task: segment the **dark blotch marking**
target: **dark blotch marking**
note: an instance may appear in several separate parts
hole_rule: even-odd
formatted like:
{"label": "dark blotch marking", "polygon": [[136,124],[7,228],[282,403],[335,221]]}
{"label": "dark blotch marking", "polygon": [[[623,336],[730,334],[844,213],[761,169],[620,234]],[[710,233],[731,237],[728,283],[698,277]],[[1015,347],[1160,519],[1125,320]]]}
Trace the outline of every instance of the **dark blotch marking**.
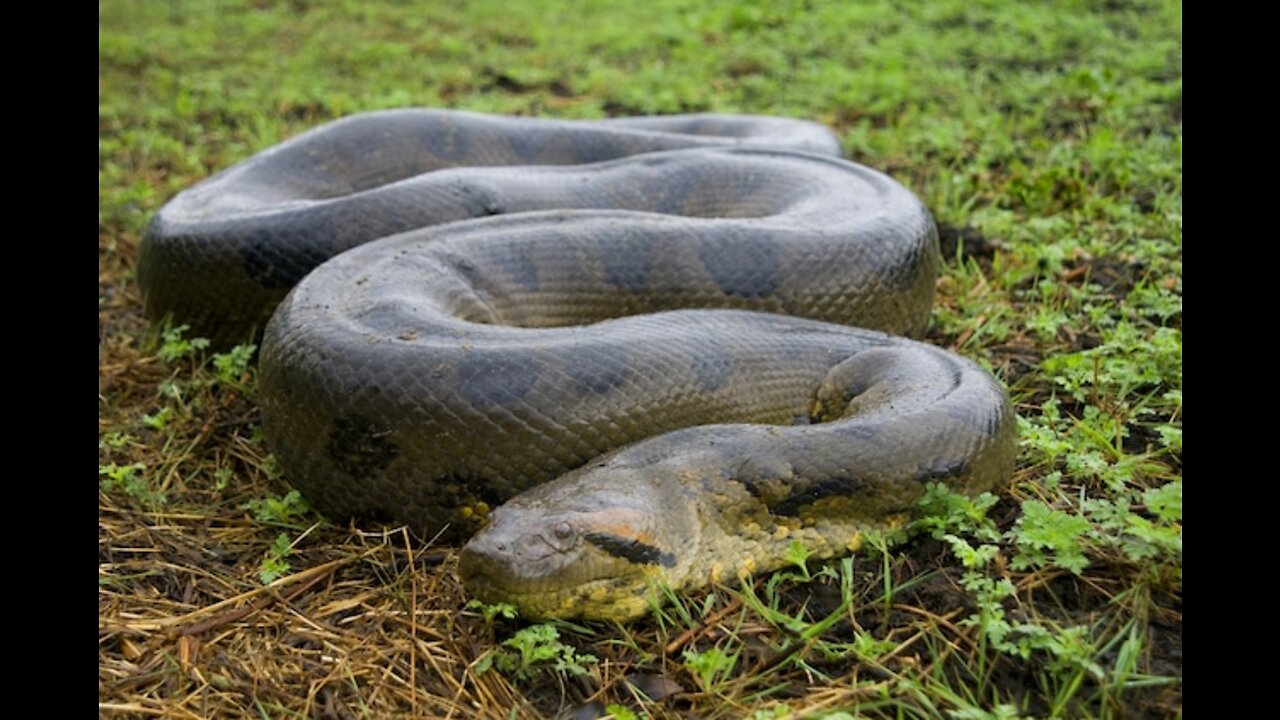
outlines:
{"label": "dark blotch marking", "polygon": [[792,485],[775,474],[766,472],[759,473],[756,477],[749,477],[744,473],[734,480],[743,487],[751,496],[772,513],[775,513],[773,508],[786,502],[792,490]]}
{"label": "dark blotch marking", "polygon": [[693,173],[675,173],[664,175],[661,194],[653,204],[652,211],[663,214],[680,216],[685,214],[685,203],[696,190],[696,186],[693,184],[695,176]]}
{"label": "dark blotch marking", "polygon": [[928,464],[921,464],[913,474],[913,480],[922,483],[945,480],[963,475],[967,470],[967,464],[964,459],[944,458],[937,458]]}
{"label": "dark blotch marking", "polygon": [[692,363],[692,370],[702,387],[708,391],[717,391],[732,374],[734,365],[732,356],[714,345],[709,345],[700,350]]}
{"label": "dark blotch marking", "polygon": [[768,508],[770,512],[776,515],[795,517],[801,508],[828,497],[847,497],[865,494],[873,488],[869,482],[852,476],[839,476],[813,482],[803,487],[795,487],[788,497]]}
{"label": "dark blotch marking", "polygon": [[755,238],[716,237],[702,239],[699,249],[700,258],[704,266],[722,291],[727,295],[751,299],[765,298],[773,294],[779,285],[781,277],[780,261],[775,244],[771,241]]}
{"label": "dark blotch marking", "polygon": [[664,552],[655,546],[605,533],[584,533],[584,539],[613,556],[618,557],[637,564],[659,564],[669,568],[675,566],[675,556],[671,553]]}
{"label": "dark blotch marking", "polygon": [[[752,455],[748,449],[746,458],[725,479],[740,485],[762,506],[771,512],[773,507],[786,503],[797,485],[793,467],[790,463],[771,455]],[[735,451],[734,456],[742,454]]]}
{"label": "dark blotch marking", "polygon": [[525,164],[547,164],[549,163],[533,162],[540,159],[547,146],[548,141],[546,137],[540,133],[526,131],[510,133],[505,139],[506,143],[520,160]]}
{"label": "dark blotch marking", "polygon": [[334,420],[326,447],[327,454],[342,471],[355,477],[363,477],[383,471],[399,454],[399,448],[389,439],[391,431],[362,416],[352,415],[339,417]]}
{"label": "dark blotch marking", "polygon": [[618,138],[607,133],[585,132],[577,134],[568,145],[570,150],[575,154],[573,158],[566,157],[562,164],[577,164],[597,162],[618,158],[627,153],[625,147],[619,142]]}
{"label": "dark blotch marking", "polygon": [[603,395],[620,386],[626,381],[631,370],[631,366],[628,353],[621,348],[594,348],[570,353],[566,356],[566,371],[578,391],[597,395]]}
{"label": "dark blotch marking", "polygon": [[986,434],[990,437],[995,437],[1000,433],[1001,427],[1005,419],[1005,414],[1001,411],[989,413],[985,426]]}
{"label": "dark blotch marking", "polygon": [[642,291],[648,289],[653,264],[652,243],[629,236],[615,244],[600,248],[605,271],[605,278],[608,283],[621,290],[630,291]]}
{"label": "dark blotch marking", "polygon": [[499,351],[478,351],[470,355],[458,365],[455,371],[459,394],[473,407],[480,409],[508,406],[521,400],[534,385],[539,373],[539,365],[527,354],[517,350],[508,349]]}
{"label": "dark blotch marking", "polygon": [[491,507],[496,507],[510,498],[509,485],[473,475],[448,474],[432,484],[436,489],[432,501],[445,508],[451,509],[471,504],[478,500],[487,504]]}

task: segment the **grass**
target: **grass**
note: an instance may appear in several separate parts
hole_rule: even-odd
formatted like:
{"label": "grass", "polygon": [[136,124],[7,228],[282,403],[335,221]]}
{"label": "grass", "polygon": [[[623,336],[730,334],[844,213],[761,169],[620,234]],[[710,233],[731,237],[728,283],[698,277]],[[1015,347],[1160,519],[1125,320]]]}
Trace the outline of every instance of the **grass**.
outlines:
{"label": "grass", "polygon": [[[1182,7],[1178,2],[724,2],[422,2],[139,1],[99,5],[99,714],[186,717],[592,716],[996,718],[1181,716],[1182,674]],[[396,528],[335,526],[314,514],[279,475],[258,430],[250,349],[214,355],[196,339],[146,327],[133,274],[137,242],[149,216],[172,194],[236,160],[323,121],[356,111],[409,104],[568,118],[695,111],[761,112],[817,119],[839,131],[849,156],[892,173],[926,200],[940,223],[947,260],[930,339],[986,363],[1009,385],[1021,418],[1022,449],[1014,486],[999,498],[966,499],[933,492],[909,543],[873,542],[854,558],[823,566],[807,563],[739,587],[679,598],[632,626],[523,623],[494,608],[470,607],[456,580],[454,552]]]}

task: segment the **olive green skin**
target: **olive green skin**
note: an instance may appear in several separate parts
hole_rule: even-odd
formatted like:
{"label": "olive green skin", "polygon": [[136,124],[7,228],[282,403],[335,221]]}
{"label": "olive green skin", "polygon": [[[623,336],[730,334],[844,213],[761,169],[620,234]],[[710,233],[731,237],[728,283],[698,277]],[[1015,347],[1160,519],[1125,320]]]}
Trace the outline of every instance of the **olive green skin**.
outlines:
{"label": "olive green skin", "polygon": [[[262,289],[231,301],[271,305],[258,258],[271,232],[290,238],[276,254],[305,238],[321,263],[287,295],[266,327],[259,365],[264,430],[289,480],[326,513],[382,516],[408,523],[428,536],[461,537],[492,520],[462,551],[460,572],[469,589],[483,600],[513,602],[527,616],[623,619],[643,613],[664,587],[685,588],[779,567],[796,539],[820,558],[854,550],[862,533],[906,514],[930,480],[974,493],[999,487],[1013,471],[1014,419],[1005,392],[987,372],[946,351],[877,331],[919,335],[926,325],[939,264],[936,232],[930,215],[909,192],[878,172],[835,158],[831,135],[799,122],[797,141],[751,133],[753,118],[637,119],[643,141],[626,140],[621,127],[592,127],[437,113],[407,117],[394,113],[333,124],[348,147],[384,147],[346,176],[320,129],[209,180],[155,221],[151,239],[194,218],[237,229],[263,218],[274,230],[241,230],[237,248],[215,253],[240,269],[228,287]],[[155,249],[144,255],[150,313],[167,314],[206,300],[162,303],[176,285]],[[248,333],[264,311],[222,308],[193,321],[226,337]],[[378,174],[409,144],[431,156],[488,165],[415,174],[420,157]],[[492,148],[460,137],[473,122],[514,134]],[[738,139],[673,134],[682,123],[731,129]],[[637,146],[660,151],[578,166],[572,162],[627,155]],[[516,153],[563,165],[517,167]],[[249,205],[264,187],[279,212]],[[441,222],[368,243],[369,235],[424,225]],[[193,231],[171,243],[174,248],[200,246]],[[436,137],[424,131],[423,118],[450,131]],[[757,148],[788,144],[829,154]],[[315,227],[329,228],[316,251]]]}

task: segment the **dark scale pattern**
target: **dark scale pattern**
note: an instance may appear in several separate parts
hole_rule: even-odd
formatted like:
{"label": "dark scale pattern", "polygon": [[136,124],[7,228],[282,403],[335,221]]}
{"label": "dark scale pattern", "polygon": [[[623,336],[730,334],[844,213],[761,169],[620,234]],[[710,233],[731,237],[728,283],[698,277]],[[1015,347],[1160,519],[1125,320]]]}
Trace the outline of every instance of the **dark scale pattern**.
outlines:
{"label": "dark scale pattern", "polygon": [[916,481],[922,483],[946,481],[952,478],[963,476],[967,470],[967,458],[936,458],[919,466],[913,476]]}
{"label": "dark scale pattern", "polygon": [[632,563],[647,564],[660,564],[671,568],[675,563],[675,557],[673,553],[665,552],[654,546],[643,543],[636,540],[627,539],[600,533],[589,533],[584,536],[587,541],[613,555],[627,560]]}
{"label": "dark scale pattern", "polygon": [[469,406],[482,411],[497,407],[509,407],[521,402],[537,380],[537,376],[533,370],[538,364],[520,350],[500,352],[483,351],[471,353],[458,363],[454,375],[458,394]]}
{"label": "dark scale pattern", "polygon": [[[245,274],[254,282],[265,288],[285,290],[291,289],[313,268],[337,252],[331,247],[308,238],[333,238],[336,234],[329,221],[329,213],[321,211],[308,218],[303,226],[291,228],[289,235],[284,236],[285,243],[278,229],[247,227],[240,235],[242,259]],[[206,245],[212,241],[208,237],[200,241]]]}
{"label": "dark scale pattern", "polygon": [[719,347],[710,343],[705,347],[699,349],[692,361],[692,370],[702,388],[709,392],[713,392],[721,388],[731,375],[734,367],[733,355]]}
{"label": "dark scale pattern", "polygon": [[358,416],[342,416],[334,419],[326,448],[328,456],[340,470],[354,477],[364,477],[383,471],[398,454],[398,449],[390,439],[391,429],[380,427],[369,419]]}
{"label": "dark scale pattern", "polygon": [[572,389],[578,393],[595,396],[603,396],[623,385],[632,370],[631,353],[622,348],[612,347],[593,353],[571,351],[564,353],[564,362],[565,370],[572,382]]}
{"label": "dark scale pattern", "polygon": [[[923,333],[939,265],[936,232],[927,211],[909,192],[878,172],[832,157],[840,148],[831,133],[813,124],[779,119],[698,116],[579,122],[544,121],[427,110],[402,110],[354,116],[302,135],[181,193],[158,213],[140,249],[139,273],[152,317],[170,314],[223,345],[251,336],[279,303],[262,343],[260,396],[265,430],[288,478],[326,512],[389,515],[431,535],[445,526],[464,532],[494,504],[624,447],[664,466],[663,478],[696,478],[719,497],[767,505],[764,511],[726,510],[723,527],[740,526],[735,511],[807,524],[837,499],[867,501],[865,513],[908,506],[924,480],[943,479],[965,489],[987,489],[1008,478],[1013,458],[1013,420],[1003,391],[985,372],[936,348],[874,332]],[[681,544],[614,539],[605,532],[592,542],[614,557],[675,568]],[[832,411],[806,425],[822,386]],[[283,286],[305,276],[282,303]]]}
{"label": "dark scale pattern", "polygon": [[847,473],[834,477],[826,478],[802,484],[798,487],[793,488],[787,496],[776,503],[768,506],[770,512],[777,515],[790,516],[797,516],[803,507],[809,506],[823,499],[835,496],[848,497],[857,497],[866,493],[871,489],[871,484]]}
{"label": "dark scale pattern", "polygon": [[514,262],[504,263],[503,268],[508,278],[518,285],[520,289],[527,293],[536,293],[540,287],[540,282],[538,274],[538,266],[526,251]]}
{"label": "dark scale pattern", "polygon": [[[602,259],[606,283],[620,290],[638,292],[650,289],[650,275],[653,270],[653,249],[650,244],[642,242],[619,242],[617,251],[603,254]],[[635,230],[633,235],[641,235],[643,231]]]}
{"label": "dark scale pattern", "polygon": [[719,287],[726,295],[749,299],[757,299],[769,297],[775,292],[781,280],[782,268],[779,260],[776,242],[769,242],[757,237],[740,238],[729,235],[725,237],[706,237],[699,244],[699,254],[703,265]]}

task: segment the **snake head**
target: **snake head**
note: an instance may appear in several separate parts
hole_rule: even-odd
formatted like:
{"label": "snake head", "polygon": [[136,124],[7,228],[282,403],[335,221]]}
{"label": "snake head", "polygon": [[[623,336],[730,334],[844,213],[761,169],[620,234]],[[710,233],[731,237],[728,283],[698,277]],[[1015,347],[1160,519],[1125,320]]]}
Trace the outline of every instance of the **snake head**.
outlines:
{"label": "snake head", "polygon": [[624,619],[642,615],[661,595],[662,584],[672,585],[682,566],[680,554],[690,549],[676,524],[682,512],[657,501],[660,494],[651,483],[629,482],[617,476],[631,473],[600,466],[584,473],[576,473],[526,492],[491,513],[488,524],[461,550],[460,573],[469,593],[483,601],[511,603],[526,618],[579,617],[594,619]]}

